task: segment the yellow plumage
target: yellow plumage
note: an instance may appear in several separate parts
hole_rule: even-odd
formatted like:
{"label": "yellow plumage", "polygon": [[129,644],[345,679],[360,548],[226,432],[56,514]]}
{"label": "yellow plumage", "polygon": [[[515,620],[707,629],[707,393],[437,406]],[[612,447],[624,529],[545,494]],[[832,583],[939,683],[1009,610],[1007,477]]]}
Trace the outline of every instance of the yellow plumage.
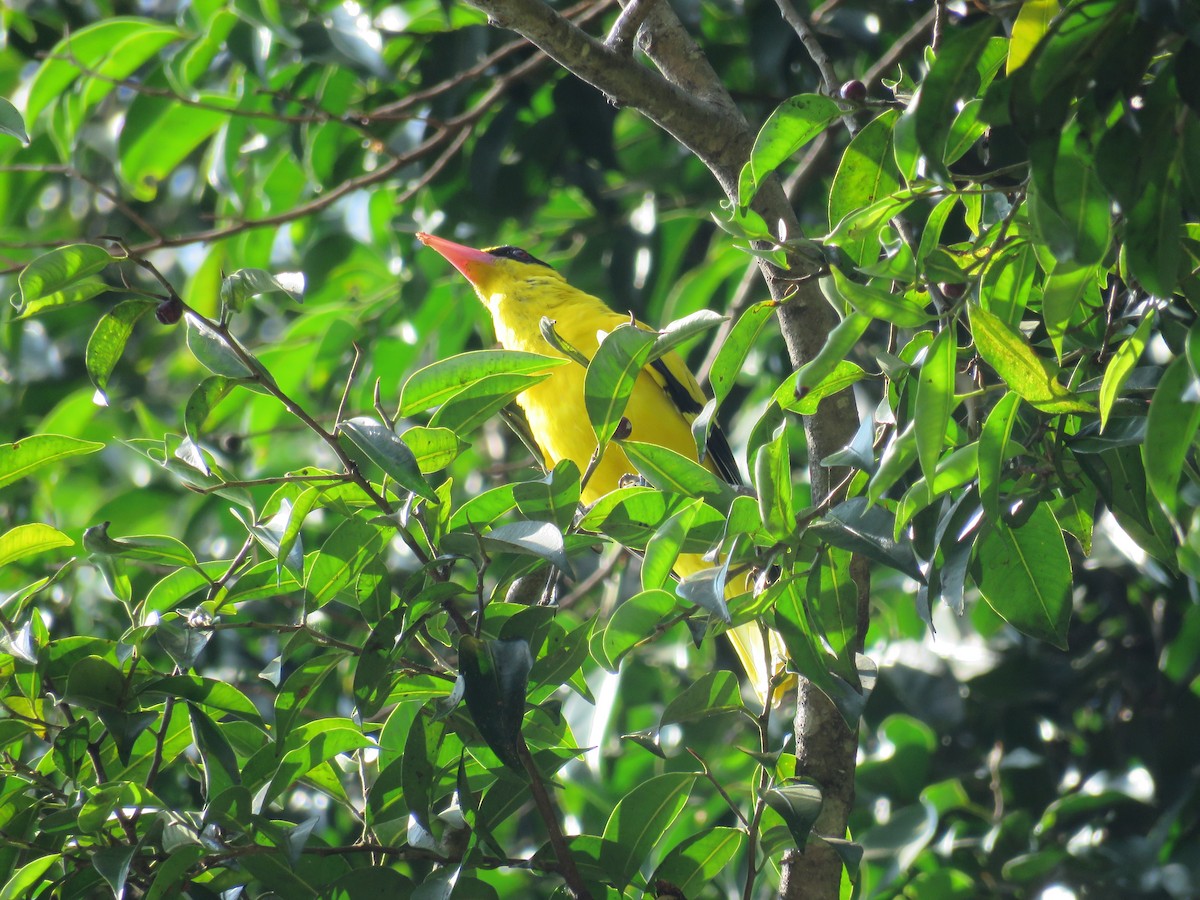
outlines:
{"label": "yellow plumage", "polygon": [[[517,248],[505,247],[483,252],[421,233],[418,237],[453,263],[471,283],[491,315],[498,341],[507,349],[561,356],[542,336],[540,324],[543,317],[553,320],[561,338],[590,360],[604,336],[630,319],[613,311],[604,302],[569,285],[559,273]],[[674,351],[662,357],[659,365],[642,369],[624,412],[632,428],[630,439],[657,444],[694,459],[698,456],[689,424],[705,402],[704,394],[683,360]],[[584,471],[597,445],[585,406],[583,366],[571,365],[555,368],[549,377],[517,397],[548,468],[563,459],[571,459]],[[761,701],[769,695],[771,678],[782,666],[786,655],[780,637],[772,631],[770,638],[771,659],[767,659],[759,626],[749,623],[727,633]],[[621,477],[637,471],[617,444],[610,444],[583,491],[582,501],[589,504],[616,488]],[[673,568],[680,578],[711,566],[698,555],[682,554]],[[723,437],[718,436],[727,459],[724,473],[709,454],[704,463],[717,474],[736,477]]]}

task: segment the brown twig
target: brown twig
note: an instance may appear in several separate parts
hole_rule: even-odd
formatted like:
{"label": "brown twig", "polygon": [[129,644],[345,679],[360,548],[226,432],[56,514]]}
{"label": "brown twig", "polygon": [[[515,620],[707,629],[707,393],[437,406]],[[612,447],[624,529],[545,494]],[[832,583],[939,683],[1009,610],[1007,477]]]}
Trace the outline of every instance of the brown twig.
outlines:
{"label": "brown twig", "polygon": [[541,775],[524,740],[520,738],[517,742],[517,753],[530,781],[530,785],[536,807],[547,829],[551,845],[561,869],[561,874],[577,900],[592,900],[592,895],[581,877],[558,821],[558,812],[552,799],[546,788]]}

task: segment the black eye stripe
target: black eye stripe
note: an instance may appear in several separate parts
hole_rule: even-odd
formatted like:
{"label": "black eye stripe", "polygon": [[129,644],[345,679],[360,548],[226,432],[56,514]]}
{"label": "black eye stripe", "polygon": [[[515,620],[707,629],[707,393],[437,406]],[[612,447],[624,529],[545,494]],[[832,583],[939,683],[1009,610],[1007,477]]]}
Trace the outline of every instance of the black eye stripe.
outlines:
{"label": "black eye stripe", "polygon": [[508,245],[489,249],[485,252],[497,257],[512,259],[521,263],[542,265],[551,268],[548,264],[536,258],[523,249]]}

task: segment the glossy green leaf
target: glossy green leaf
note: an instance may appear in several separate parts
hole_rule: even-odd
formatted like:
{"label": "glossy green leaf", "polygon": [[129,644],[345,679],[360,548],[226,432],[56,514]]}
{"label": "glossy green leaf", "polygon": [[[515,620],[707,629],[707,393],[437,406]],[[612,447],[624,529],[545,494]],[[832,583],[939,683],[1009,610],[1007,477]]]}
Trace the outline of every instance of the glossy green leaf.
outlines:
{"label": "glossy green leaf", "polygon": [[11,528],[0,536],[0,567],[27,557],[59,548],[73,546],[75,541],[57,529],[43,523],[27,523]]}
{"label": "glossy green leaf", "polygon": [[917,141],[931,166],[941,172],[948,138],[959,103],[973,98],[980,85],[981,79],[976,63],[988,44],[995,26],[991,17],[949,34],[938,51],[932,67],[922,83],[916,100],[915,125]]}
{"label": "glossy green leaf", "polygon": [[[80,113],[106,96],[114,89],[113,79],[122,80],[182,34],[176,28],[153,20],[128,17],[108,17],[70,33],[54,47],[33,78],[26,103],[26,120],[32,125],[47,106],[69,94],[68,88],[82,75],[87,82],[83,90],[77,92],[83,99]],[[84,76],[84,69],[101,74],[103,78]]]}
{"label": "glossy green leaf", "polygon": [[605,868],[615,883],[624,886],[631,881],[687,803],[696,775],[686,772],[673,772],[648,778],[620,799],[613,810],[604,828],[603,839],[610,844],[605,849],[611,851],[602,855]]}
{"label": "glossy green leaf", "polygon": [[705,674],[669,702],[664,710],[660,720],[660,727],[670,724],[704,721],[721,714],[745,710],[738,677],[731,672],[723,670]]}
{"label": "glossy green leaf", "polygon": [[776,539],[785,539],[795,531],[796,523],[793,507],[792,473],[789,451],[789,438],[788,429],[785,425],[780,427],[772,440],[759,449],[755,462],[755,487],[758,493],[760,514],[764,526]]}
{"label": "glossy green leaf", "polygon": [[105,448],[105,444],[58,434],[35,434],[12,443],[0,444],[0,488],[26,477],[40,468],[74,456],[94,453]]}
{"label": "glossy green leaf", "polygon": [[573,569],[566,551],[562,531],[552,522],[519,522],[498,526],[481,537],[485,548],[494,552],[510,552],[533,556],[543,559],[565,572],[568,576],[573,577]]}
{"label": "glossy green leaf", "polygon": [[797,848],[803,849],[807,843],[809,835],[823,806],[822,792],[816,783],[806,780],[795,783],[769,788],[760,794],[768,806],[783,818],[792,836]]}
{"label": "glossy green leaf", "polygon": [[[828,215],[831,228],[849,216],[900,190],[900,179],[893,152],[892,134],[899,112],[889,109],[871,121],[853,138],[843,154],[829,192]],[[874,261],[879,251],[879,244],[871,235],[863,233],[842,241],[838,246],[856,265]]]}
{"label": "glossy green leaf", "polygon": [[29,139],[22,116],[8,99],[0,98],[0,134],[6,134],[14,137],[25,144],[29,143]]}
{"label": "glossy green leaf", "polygon": [[522,351],[484,350],[459,354],[440,361],[417,371],[406,380],[402,389],[399,415],[410,416],[444,403],[470,385],[492,375],[501,374],[539,375],[569,362],[569,360]]}
{"label": "glossy green leaf", "polygon": [[1095,268],[1072,269],[1067,264],[1059,264],[1047,278],[1044,285],[1042,307],[1046,329],[1057,356],[1061,359],[1063,352],[1063,342],[1081,306],[1091,298],[1090,306],[1097,307],[1099,295]]}
{"label": "glossy green leaf", "polygon": [[692,500],[684,505],[661,525],[647,543],[641,566],[641,583],[643,590],[662,589],[666,586],[687,534],[695,520],[697,511],[701,504],[701,500]]}
{"label": "glossy green leaf", "polygon": [[797,400],[803,401],[812,387],[820,384],[831,375],[849,352],[857,343],[865,332],[871,321],[870,317],[852,311],[831,331],[824,344],[815,357],[801,367],[796,374],[794,394]]}
{"label": "glossy green leaf", "polygon": [[932,482],[946,437],[946,432],[955,403],[955,380],[957,368],[957,346],[954,328],[948,327],[939,332],[926,352],[918,374],[915,407],[915,424],[917,456],[926,479]]}
{"label": "glossy green leaf", "polygon": [[199,443],[202,438],[203,427],[212,410],[239,385],[252,384],[248,379],[233,379],[220,375],[214,375],[203,380],[194,390],[188,400],[184,413],[184,425],[188,436],[194,442]]}
{"label": "glossy green leaf", "polygon": [[417,463],[420,473],[426,475],[442,470],[453,462],[469,445],[451,429],[414,426],[405,430],[399,437],[407,446]]}
{"label": "glossy green leaf", "polygon": [[1178,518],[1180,511],[1179,487],[1185,461],[1200,423],[1200,403],[1183,399],[1194,379],[1186,357],[1179,357],[1168,366],[1154,393],[1147,416],[1145,440],[1141,447],[1147,483],[1152,493],[1172,517]]}
{"label": "glossy green leaf", "polygon": [[1026,521],[1018,527],[1007,526],[1002,519],[991,520],[977,544],[976,553],[979,565],[978,588],[990,606],[1003,618],[1021,632],[1065,649],[1071,610],[1071,565],[1061,530],[1048,506],[1040,503]]}
{"label": "glossy green leaf", "polygon": [[806,588],[807,603],[815,618],[820,631],[837,656],[852,659],[857,646],[858,618],[858,591],[850,576],[849,566],[851,553],[835,548],[818,554],[809,573]]}
{"label": "glossy green leaf", "polygon": [[700,464],[674,451],[656,444],[627,440],[620,442],[621,447],[642,476],[656,488],[689,496],[701,496],[714,502],[720,508],[725,508],[732,499],[733,491],[729,484]]}
{"label": "glossy green leaf", "polygon": [[465,435],[477,428],[514,400],[519,394],[548,377],[548,373],[533,375],[505,373],[497,373],[472,382],[442,404],[430,420],[430,427],[446,428],[460,435]]}
{"label": "glossy green leaf", "polygon": [[692,835],[676,846],[666,855],[655,871],[651,883],[665,882],[678,887],[684,897],[697,896],[723,873],[727,867],[742,851],[747,837],[740,829],[729,827],[714,827]]}
{"label": "glossy green leaf", "polygon": [[[71,302],[77,302],[81,291],[91,298],[105,288],[95,289],[99,282],[86,280],[100,272],[116,259],[104,248],[95,244],[79,243],[56,248],[38,257],[22,269],[18,276],[19,300],[14,296],[14,304],[19,313],[28,314],[46,307]],[[68,293],[74,287],[76,294]]]}
{"label": "glossy green leaf", "polygon": [[342,520],[322,545],[315,558],[308,564],[304,586],[309,595],[306,604],[308,609],[318,609],[352,586],[358,575],[369,562],[381,553],[387,539],[386,530],[353,516]]}
{"label": "glossy green leaf", "polygon": [[460,667],[465,684],[464,696],[473,720],[487,744],[507,766],[522,772],[521,753],[524,743],[521,731],[529,673],[533,662],[528,642],[522,639],[483,641],[468,635],[459,640]]}
{"label": "glossy green leaf", "polygon": [[997,403],[989,413],[979,438],[978,457],[980,502],[989,521],[999,520],[1001,515],[1000,496],[1003,463],[1007,456],[1007,447],[1019,409],[1019,398],[1016,393],[1008,392]]}
{"label": "glossy green leaf", "polygon": [[584,401],[590,421],[600,447],[605,447],[620,423],[633,390],[655,346],[658,334],[629,324],[622,324],[604,337],[587,370],[584,383]]}
{"label": "glossy green leaf", "polygon": [[1092,407],[1058,382],[1050,362],[1038,357],[1024,337],[1012,329],[995,316],[980,307],[972,305],[969,313],[972,332],[977,350],[1008,386],[1025,400],[1043,411],[1052,413],[1092,411]]}
{"label": "glossy green leaf", "polygon": [[864,316],[877,318],[903,328],[916,328],[933,320],[934,316],[909,301],[902,295],[897,295],[869,284],[860,284],[849,279],[835,266],[831,271],[833,286],[836,296],[847,303],[857,312]]}
{"label": "glossy green leaf", "polygon": [[187,106],[143,94],[130,108],[118,141],[120,175],[134,198],[144,202],[153,202],[157,197],[159,184],[166,180],[191,154],[227,123],[231,114],[220,107],[235,108],[236,101],[221,94],[202,92],[198,98],[205,106]]}
{"label": "glossy green leaf", "polygon": [[763,300],[747,308],[733,325],[718,352],[709,373],[709,381],[718,406],[725,400],[742,370],[749,352],[757,340],[766,322],[778,305],[774,300]]}
{"label": "glossy green leaf", "polygon": [[1047,32],[1051,21],[1060,9],[1059,0],[1027,0],[1021,6],[1013,23],[1005,73],[1010,74],[1022,65],[1029,57],[1035,46]]}
{"label": "glossy green leaf", "polygon": [[107,387],[112,373],[123,352],[137,322],[156,305],[155,301],[140,299],[124,300],[107,313],[98,322],[88,342],[85,358],[88,373],[97,389],[97,396],[103,400],[103,405],[107,405]]}
{"label": "glossy green leaf", "polygon": [[437,502],[437,496],[423,475],[419,462],[407,444],[389,428],[369,417],[361,417],[338,423],[339,434],[404,489],[432,502]]}
{"label": "glossy green leaf", "polygon": [[840,107],[830,98],[815,94],[802,94],[785,101],[769,116],[756,137],[750,158],[751,176],[738,200],[740,207],[748,207],[762,182],[777,168],[843,114]]}
{"label": "glossy green leaf", "polygon": [[1120,396],[1127,379],[1141,356],[1149,338],[1151,329],[1154,323],[1156,310],[1152,307],[1146,311],[1131,335],[1121,340],[1105,368],[1099,396],[1099,411],[1102,432],[1106,426],[1114,404]]}
{"label": "glossy green leaf", "polygon": [[626,600],[618,607],[604,629],[601,640],[606,666],[610,671],[617,672],[621,660],[630,650],[652,637],[662,620],[675,609],[677,602],[675,595],[661,589],[656,589],[641,592]]}

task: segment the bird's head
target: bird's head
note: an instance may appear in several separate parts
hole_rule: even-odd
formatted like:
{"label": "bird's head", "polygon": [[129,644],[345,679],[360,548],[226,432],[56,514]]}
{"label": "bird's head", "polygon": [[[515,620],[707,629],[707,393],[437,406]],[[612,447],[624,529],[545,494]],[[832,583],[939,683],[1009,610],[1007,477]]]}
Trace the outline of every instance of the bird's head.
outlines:
{"label": "bird's head", "polygon": [[503,246],[482,250],[473,248],[425,233],[417,233],[417,238],[449,261],[472,285],[481,299],[494,313],[503,302],[522,299],[524,295],[532,295],[536,288],[551,283],[562,283],[563,279],[553,268],[522,249],[510,246]]}

